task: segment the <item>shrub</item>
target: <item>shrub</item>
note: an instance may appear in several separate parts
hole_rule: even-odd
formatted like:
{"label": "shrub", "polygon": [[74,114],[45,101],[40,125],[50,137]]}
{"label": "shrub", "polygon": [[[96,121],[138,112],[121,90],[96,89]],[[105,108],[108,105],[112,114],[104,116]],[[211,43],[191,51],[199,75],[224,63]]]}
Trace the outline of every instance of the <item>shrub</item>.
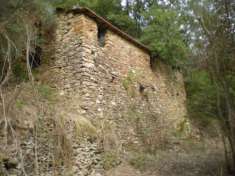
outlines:
{"label": "shrub", "polygon": [[17,82],[27,81],[28,79],[28,74],[26,68],[22,63],[18,62],[14,64],[13,63],[12,73],[13,71],[14,78],[15,78]]}

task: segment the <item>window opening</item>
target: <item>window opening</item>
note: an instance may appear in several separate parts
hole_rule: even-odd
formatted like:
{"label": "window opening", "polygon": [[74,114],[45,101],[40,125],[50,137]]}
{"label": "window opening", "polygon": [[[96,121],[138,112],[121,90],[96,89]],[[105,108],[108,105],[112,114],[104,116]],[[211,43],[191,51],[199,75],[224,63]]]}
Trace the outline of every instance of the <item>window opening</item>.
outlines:
{"label": "window opening", "polygon": [[98,38],[99,46],[104,47],[105,45],[105,37],[107,30],[105,27],[99,26],[98,27]]}

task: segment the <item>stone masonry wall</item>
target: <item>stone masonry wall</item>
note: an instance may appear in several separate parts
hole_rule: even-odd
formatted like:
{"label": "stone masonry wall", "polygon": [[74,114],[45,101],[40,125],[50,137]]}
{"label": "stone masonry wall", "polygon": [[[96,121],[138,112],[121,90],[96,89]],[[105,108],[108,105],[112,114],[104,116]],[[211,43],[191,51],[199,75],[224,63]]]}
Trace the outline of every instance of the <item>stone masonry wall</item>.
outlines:
{"label": "stone masonry wall", "polygon": [[[14,111],[5,117],[16,116],[21,121],[9,121],[11,128],[6,136],[5,127],[0,129],[0,140],[4,142],[0,146],[0,175],[20,176],[25,175],[31,176],[36,175],[49,176],[53,175],[90,176],[105,176],[105,171],[127,161],[128,153],[132,149],[144,150],[143,148],[154,151],[163,142],[168,142],[175,133],[181,131],[185,123],[186,109],[185,102],[186,98],[182,74],[173,70],[163,63],[158,61],[153,71],[150,66],[150,57],[146,52],[109,30],[106,31],[104,46],[100,46],[98,38],[98,27],[95,21],[83,14],[59,13],[57,19],[57,26],[54,41],[43,49],[45,55],[43,58],[51,57],[50,63],[43,68],[39,78],[42,83],[46,82],[50,85],[57,88],[53,94],[54,100],[46,96],[40,96],[39,89],[36,96],[31,87],[26,83],[19,96],[19,104],[15,104]],[[52,58],[49,53],[53,53]]]}
{"label": "stone masonry wall", "polygon": [[[62,95],[79,95],[78,106],[81,109],[80,113],[92,121],[99,119],[105,119],[115,122],[115,129],[122,140],[123,144],[128,143],[132,139],[134,143],[138,143],[137,136],[134,127],[127,126],[131,121],[132,116],[141,116],[146,117],[144,125],[149,123],[151,125],[153,117],[157,119],[154,127],[170,133],[178,128],[185,122],[186,111],[185,102],[186,98],[183,79],[181,74],[177,71],[173,71],[159,61],[154,72],[150,66],[150,55],[143,50],[109,30],[107,30],[105,37],[105,45],[101,47],[98,40],[98,26],[94,20],[82,14],[64,13],[58,14],[55,47],[55,67],[53,77],[57,87],[61,92]],[[147,120],[149,115],[151,115],[151,119]],[[146,125],[142,128],[148,128]],[[126,137],[131,135],[130,139]]]}

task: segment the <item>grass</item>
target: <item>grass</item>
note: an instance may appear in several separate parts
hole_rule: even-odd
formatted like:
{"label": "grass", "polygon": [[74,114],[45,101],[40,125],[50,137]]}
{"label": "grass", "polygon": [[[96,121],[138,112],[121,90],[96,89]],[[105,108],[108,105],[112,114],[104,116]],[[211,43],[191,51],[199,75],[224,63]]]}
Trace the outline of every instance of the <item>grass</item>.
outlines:
{"label": "grass", "polygon": [[45,99],[51,102],[55,101],[56,99],[56,94],[55,90],[48,85],[44,84],[39,84],[41,85],[38,85],[37,89],[40,96]]}
{"label": "grass", "polygon": [[146,169],[152,167],[150,166],[154,167],[157,159],[156,156],[146,153],[139,152],[137,153],[133,153],[133,156],[130,158],[129,163],[135,168],[140,170],[141,171],[145,171]]}
{"label": "grass", "polygon": [[25,102],[23,101],[18,99],[17,101],[16,99],[15,105],[16,103],[16,108],[21,110],[22,109],[23,109],[24,104],[25,106]]}
{"label": "grass", "polygon": [[115,152],[110,151],[109,152],[105,152],[103,155],[103,165],[105,170],[109,170],[115,167],[121,163],[119,162],[121,162],[119,157],[117,153],[114,151]]}
{"label": "grass", "polygon": [[173,136],[177,137],[178,138],[184,138],[188,136],[190,134],[191,130],[190,125],[187,119],[184,119],[184,120],[180,122],[177,126],[177,129],[173,132]]}
{"label": "grass", "polygon": [[94,125],[86,118],[80,116],[78,117],[77,118],[72,120],[72,123],[74,123],[76,132],[76,136],[80,138],[85,137],[96,138],[97,134],[97,131]]}

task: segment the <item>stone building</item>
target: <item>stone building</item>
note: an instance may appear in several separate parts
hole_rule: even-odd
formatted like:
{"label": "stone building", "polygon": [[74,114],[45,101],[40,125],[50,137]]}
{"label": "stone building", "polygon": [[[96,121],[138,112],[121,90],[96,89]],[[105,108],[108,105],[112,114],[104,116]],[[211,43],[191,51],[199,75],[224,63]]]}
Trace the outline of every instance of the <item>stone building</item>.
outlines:
{"label": "stone building", "polygon": [[[53,83],[62,95],[76,99],[75,108],[78,113],[73,116],[83,116],[96,125],[100,121],[104,121],[109,124],[113,124],[111,128],[112,132],[107,132],[106,137],[107,141],[103,141],[104,148],[110,150],[117,148],[116,143],[124,148],[139,148],[148,146],[149,150],[153,150],[166,141],[171,140],[172,136],[183,130],[187,113],[185,104],[186,96],[182,74],[178,71],[173,69],[157,59],[154,64],[150,64],[150,50],[145,46],[139,42],[87,8],[79,8],[70,10],[57,9],[57,24],[54,44],[55,50],[53,64]],[[110,138],[110,134],[115,134],[116,137]],[[85,168],[92,168],[93,166],[86,165]],[[80,163],[79,156],[77,156],[78,163]]]}
{"label": "stone building", "polygon": [[62,9],[57,9],[57,25],[55,37],[55,64],[57,69],[55,69],[57,81],[56,85],[63,93],[68,94],[75,93],[80,95],[80,106],[83,114],[89,118],[110,117],[120,118],[124,112],[135,105],[140,113],[146,111],[153,111],[160,116],[163,115],[167,122],[176,127],[178,122],[183,120],[186,115],[186,110],[185,103],[186,97],[182,75],[179,71],[175,71],[163,63],[159,59],[151,68],[150,61],[150,50],[145,46],[139,42],[87,8],[79,8],[66,11]]}
{"label": "stone building", "polygon": [[[0,175],[27,175],[31,176],[36,175],[50,176],[55,175],[98,176],[104,176],[106,171],[116,167],[122,162],[127,164],[129,153],[136,152],[156,151],[157,147],[163,147],[185,131],[186,123],[185,117],[187,113],[185,104],[186,96],[182,74],[178,71],[173,69],[157,59],[154,63],[150,64],[150,52],[148,48],[114,26],[87,8],[80,8],[71,10],[58,9],[54,37],[43,49],[43,59],[50,58],[48,62],[42,65],[38,80],[38,89],[37,94],[31,92],[30,86],[26,84],[19,97],[22,103],[16,106],[12,116],[18,118],[17,125],[19,140],[16,140],[18,146],[22,146],[19,153],[14,142],[0,145]],[[48,86],[53,89],[53,99],[48,97]],[[0,139],[5,141],[5,133],[0,133]],[[7,168],[6,163],[13,163],[12,168]],[[9,156],[2,157],[2,151]],[[39,86],[47,86],[40,91]]]}

